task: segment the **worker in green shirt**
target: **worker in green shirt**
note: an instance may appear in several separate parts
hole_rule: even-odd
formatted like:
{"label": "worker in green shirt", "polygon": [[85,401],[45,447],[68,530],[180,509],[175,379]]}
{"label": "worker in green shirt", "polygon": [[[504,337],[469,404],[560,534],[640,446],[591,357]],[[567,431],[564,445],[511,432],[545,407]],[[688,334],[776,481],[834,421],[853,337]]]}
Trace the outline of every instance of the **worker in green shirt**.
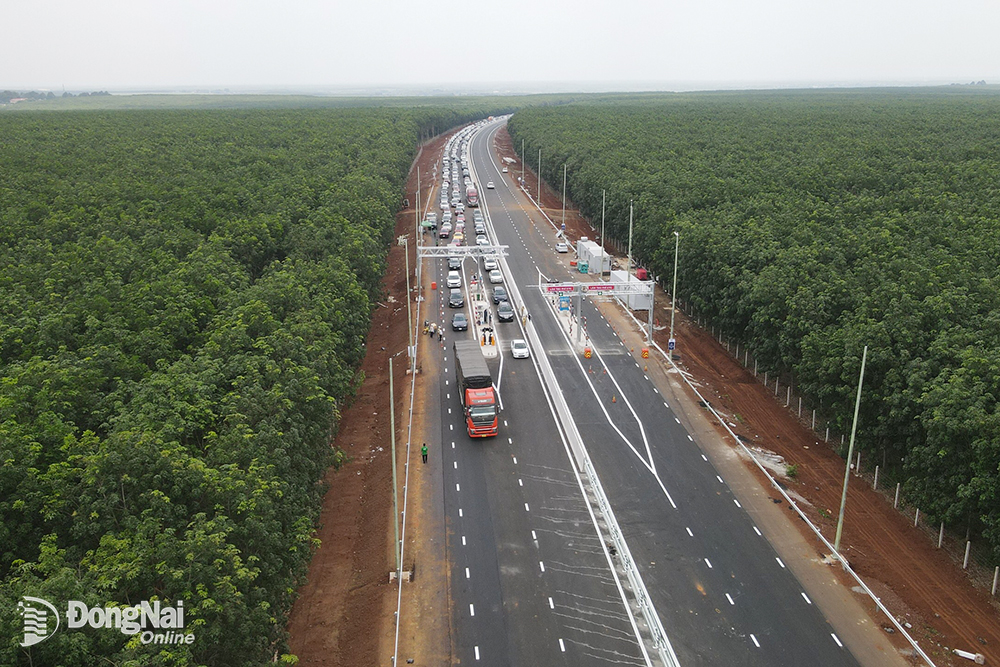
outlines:
{"label": "worker in green shirt", "polygon": [[424,443],[421,449],[422,460],[423,464],[427,462],[428,454],[428,448],[426,444],[427,443]]}

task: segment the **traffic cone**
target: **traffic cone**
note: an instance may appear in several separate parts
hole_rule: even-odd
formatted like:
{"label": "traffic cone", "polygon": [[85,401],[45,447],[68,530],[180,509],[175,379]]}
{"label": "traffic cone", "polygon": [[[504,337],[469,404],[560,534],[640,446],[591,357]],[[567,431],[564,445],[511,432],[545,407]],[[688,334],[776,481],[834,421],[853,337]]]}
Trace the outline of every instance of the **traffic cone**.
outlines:
{"label": "traffic cone", "polygon": [[643,368],[644,372],[648,372],[648,366],[646,365],[645,364]]}
{"label": "traffic cone", "polygon": [[614,394],[612,398],[612,403],[616,403],[616,397]]}

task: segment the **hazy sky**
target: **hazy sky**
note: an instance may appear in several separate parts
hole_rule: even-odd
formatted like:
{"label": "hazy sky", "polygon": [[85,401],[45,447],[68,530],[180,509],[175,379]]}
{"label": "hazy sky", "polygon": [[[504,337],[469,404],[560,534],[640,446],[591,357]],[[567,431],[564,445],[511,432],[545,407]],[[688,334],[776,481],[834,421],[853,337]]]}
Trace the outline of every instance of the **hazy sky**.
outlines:
{"label": "hazy sky", "polygon": [[719,87],[754,85],[1000,81],[1000,0],[602,0],[354,0],[2,0],[0,23],[6,27],[0,46],[0,88],[70,90],[215,87],[250,88],[324,86],[510,86],[510,82],[634,83],[715,84]]}

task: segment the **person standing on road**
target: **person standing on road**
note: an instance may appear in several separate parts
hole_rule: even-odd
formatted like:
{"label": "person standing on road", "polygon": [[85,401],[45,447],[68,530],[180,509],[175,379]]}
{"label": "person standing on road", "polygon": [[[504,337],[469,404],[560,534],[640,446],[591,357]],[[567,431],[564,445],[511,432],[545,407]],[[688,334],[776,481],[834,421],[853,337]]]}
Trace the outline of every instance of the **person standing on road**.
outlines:
{"label": "person standing on road", "polygon": [[428,456],[428,448],[426,443],[424,443],[421,449],[422,461],[425,465],[426,464]]}

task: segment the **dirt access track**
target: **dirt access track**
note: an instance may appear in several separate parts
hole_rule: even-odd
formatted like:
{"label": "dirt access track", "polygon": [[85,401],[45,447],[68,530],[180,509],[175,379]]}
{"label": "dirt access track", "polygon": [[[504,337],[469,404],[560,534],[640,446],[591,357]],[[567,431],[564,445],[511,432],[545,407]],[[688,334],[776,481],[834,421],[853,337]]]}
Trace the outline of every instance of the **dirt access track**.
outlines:
{"label": "dirt access track", "polygon": [[[389,424],[388,355],[405,349],[407,336],[403,247],[390,248],[385,301],[376,308],[362,368],[366,377],[356,401],[345,411],[335,443],[353,458],[339,471],[330,470],[318,537],[321,541],[289,621],[290,647],[304,665],[347,667],[389,665],[392,654],[397,586],[388,582],[388,572],[394,568]],[[989,594],[974,588],[963,571],[928,535],[860,479],[852,477],[842,546],[852,565],[910,631],[939,666],[973,664],[946,651],[952,647],[985,654],[987,664],[1000,664],[1000,625]],[[782,480],[824,535],[832,536],[845,462],[781,403],[711,335],[678,310],[676,326],[681,368],[691,374],[695,383],[740,436],[798,466],[797,478]],[[416,655],[415,665],[451,665],[447,596],[447,576],[442,549],[421,551],[412,536],[421,533],[421,523],[434,519],[411,509],[404,569],[416,568],[415,582],[405,585],[399,662]],[[410,380],[404,355],[396,356],[394,380],[399,471],[405,463]],[[448,136],[442,136],[424,145],[416,161],[423,175],[422,196],[427,200],[430,174]],[[596,236],[592,227],[573,209],[567,208],[568,237]],[[554,220],[561,212],[561,195],[543,184],[542,206]],[[412,484],[411,507],[420,508],[434,492],[419,476]],[[413,440],[419,443],[430,425],[421,422],[421,382],[418,374]],[[413,208],[402,210],[397,219],[397,234],[413,234]],[[496,146],[499,156],[516,158],[505,130],[500,130]],[[815,548],[815,559],[823,558],[822,547],[800,520],[792,523]],[[668,298],[658,291],[656,318],[669,319]],[[407,189],[411,204],[415,204],[416,168],[412,169]],[[537,175],[525,168],[526,186],[537,193]],[[654,337],[665,350],[667,332],[659,329]],[[522,172],[519,160],[509,168],[512,180]],[[761,492],[777,495],[760,475]],[[874,612],[871,617],[882,627],[890,624]],[[721,438],[729,439],[720,425],[715,424]],[[413,451],[409,460],[419,462],[419,452]],[[410,246],[411,270],[416,257]],[[841,577],[848,591],[853,582]]]}

